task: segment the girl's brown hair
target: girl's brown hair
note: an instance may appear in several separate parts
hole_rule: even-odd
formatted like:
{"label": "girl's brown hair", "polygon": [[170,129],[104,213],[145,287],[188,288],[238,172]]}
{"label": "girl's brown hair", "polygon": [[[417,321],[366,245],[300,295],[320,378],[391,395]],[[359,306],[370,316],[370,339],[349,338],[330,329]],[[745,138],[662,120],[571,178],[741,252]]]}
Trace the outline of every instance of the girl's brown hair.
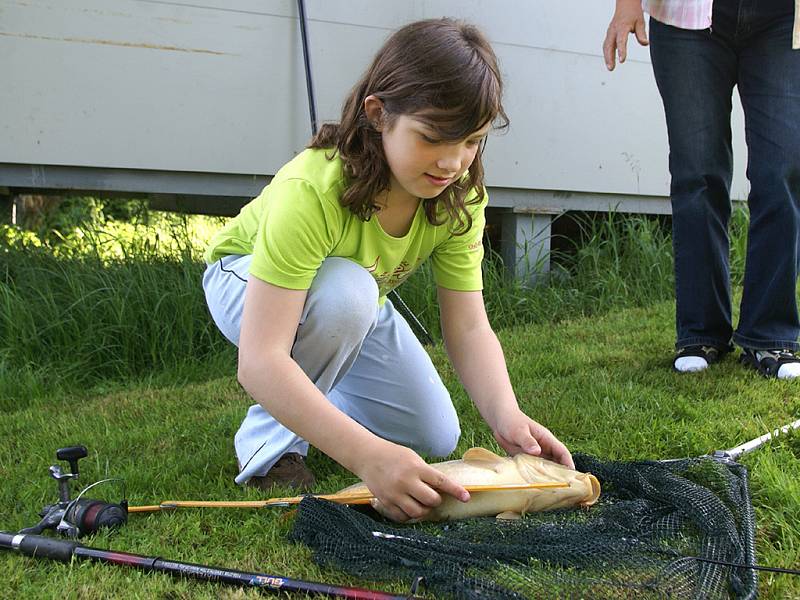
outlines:
{"label": "girl's brown hair", "polygon": [[[375,198],[390,187],[390,170],[383,151],[381,135],[369,121],[364,110],[364,100],[371,94],[383,102],[385,127],[391,127],[398,116],[407,115],[426,123],[443,141],[461,140],[491,122],[497,130],[507,127],[508,120],[502,105],[502,81],[494,52],[483,34],[470,24],[445,18],[420,21],[407,25],[393,34],[379,51],[370,66],[345,100],[340,123],[323,125],[310,144],[309,148],[332,148],[341,155],[348,184],[340,202],[365,221],[379,209]],[[485,144],[482,144],[465,178],[450,185],[436,197],[423,200],[426,217],[431,224],[440,225],[449,217],[457,224],[456,230],[462,234],[471,227],[472,219],[465,206],[465,198],[471,189],[478,189],[476,203],[482,201],[484,193],[482,155]]]}

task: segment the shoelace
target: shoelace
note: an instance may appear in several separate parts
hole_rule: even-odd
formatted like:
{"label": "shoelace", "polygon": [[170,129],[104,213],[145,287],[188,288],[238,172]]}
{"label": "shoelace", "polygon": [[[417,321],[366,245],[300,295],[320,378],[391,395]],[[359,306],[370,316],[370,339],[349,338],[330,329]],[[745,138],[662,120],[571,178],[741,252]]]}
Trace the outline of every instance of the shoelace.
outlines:
{"label": "shoelace", "polygon": [[789,350],[783,349],[778,350],[759,350],[755,352],[756,356],[759,361],[765,358],[771,358],[777,361],[781,359],[788,359],[797,360],[797,358],[793,352]]}

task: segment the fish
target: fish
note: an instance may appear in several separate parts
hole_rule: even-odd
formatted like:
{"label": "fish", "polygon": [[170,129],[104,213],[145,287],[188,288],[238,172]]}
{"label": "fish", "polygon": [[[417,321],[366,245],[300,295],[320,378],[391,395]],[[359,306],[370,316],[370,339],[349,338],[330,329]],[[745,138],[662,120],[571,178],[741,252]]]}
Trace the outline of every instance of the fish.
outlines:
{"label": "fish", "polygon": [[[420,521],[445,521],[476,517],[493,516],[504,519],[516,519],[527,513],[574,507],[588,507],[597,502],[601,492],[600,483],[594,475],[577,471],[543,458],[522,453],[509,457],[502,457],[482,447],[474,447],[467,450],[460,459],[430,464],[436,469],[463,486],[476,486],[491,485],[496,486],[538,483],[567,483],[566,487],[543,489],[514,489],[471,492],[469,501],[464,503],[447,494],[441,494],[442,503],[431,510]],[[370,491],[362,481],[338,491],[336,497],[368,495]],[[381,513],[380,502],[376,499],[371,505]]]}

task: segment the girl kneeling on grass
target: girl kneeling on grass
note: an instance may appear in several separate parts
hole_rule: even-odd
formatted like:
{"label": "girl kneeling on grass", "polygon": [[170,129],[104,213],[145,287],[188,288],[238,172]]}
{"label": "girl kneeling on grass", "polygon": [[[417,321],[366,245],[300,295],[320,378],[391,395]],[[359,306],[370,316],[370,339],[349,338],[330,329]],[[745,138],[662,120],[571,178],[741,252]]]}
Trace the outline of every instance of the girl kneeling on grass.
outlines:
{"label": "girl kneeling on grass", "polygon": [[325,124],[308,148],[279,170],[270,184],[213,239],[206,255],[208,265],[203,283],[211,314],[223,334],[239,348],[238,379],[254,400],[234,440],[241,471],[235,481],[264,487],[281,482],[308,489],[314,482],[302,459],[312,444],[361,478],[377,498],[380,511],[395,521],[418,518],[440,503],[442,491],[466,502],[469,492],[424,462],[417,452],[442,457],[454,451],[461,432],[449,394],[424,349],[386,295],[430,257],[438,291],[442,330],[449,357],[464,386],[499,443],[508,453],[540,454],[572,467],[570,452],[547,429],[521,412],[511,386],[502,350],[486,316],[481,289],[482,241],[487,201],[480,157],[489,128],[508,125],[501,101],[502,85],[494,52],[476,27],[446,19],[415,22],[392,34],[346,100],[340,124]]}

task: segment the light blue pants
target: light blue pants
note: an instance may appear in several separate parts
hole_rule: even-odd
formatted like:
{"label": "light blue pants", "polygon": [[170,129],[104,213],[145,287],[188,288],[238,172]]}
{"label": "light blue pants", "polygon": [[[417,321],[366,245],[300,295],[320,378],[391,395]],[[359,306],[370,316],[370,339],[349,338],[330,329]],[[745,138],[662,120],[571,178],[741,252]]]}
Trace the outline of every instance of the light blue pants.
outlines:
{"label": "light blue pants", "polygon": [[[460,435],[458,419],[449,395],[430,359],[406,322],[387,299],[382,308],[378,304],[378,289],[374,278],[358,264],[343,258],[328,258],[323,263],[309,290],[292,351],[292,357],[330,402],[378,436],[430,456],[446,456],[454,450]],[[264,475],[281,456],[289,451],[307,455],[308,443],[280,423],[257,403],[249,409],[234,439],[236,453],[242,468],[235,481],[241,485],[254,476]],[[243,306],[251,256],[228,256],[207,267],[203,281],[207,302],[214,321],[225,336],[238,347]],[[316,415],[306,415],[313,422]]]}

